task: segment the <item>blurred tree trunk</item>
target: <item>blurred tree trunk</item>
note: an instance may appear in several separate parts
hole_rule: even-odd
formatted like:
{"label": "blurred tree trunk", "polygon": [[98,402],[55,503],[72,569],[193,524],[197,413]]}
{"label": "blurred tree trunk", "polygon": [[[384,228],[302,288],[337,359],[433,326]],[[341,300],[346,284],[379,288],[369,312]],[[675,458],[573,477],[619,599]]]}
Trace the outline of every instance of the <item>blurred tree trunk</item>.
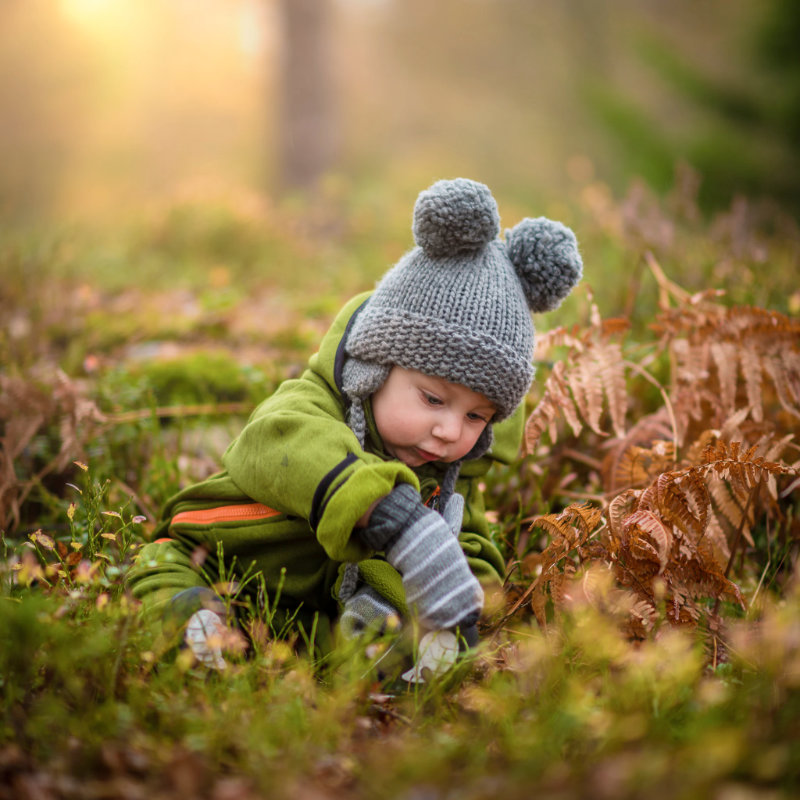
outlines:
{"label": "blurred tree trunk", "polygon": [[279,0],[283,26],[282,101],[279,136],[280,177],[283,189],[311,189],[335,161],[338,142],[338,117],[335,96],[333,61],[333,17],[331,0]]}

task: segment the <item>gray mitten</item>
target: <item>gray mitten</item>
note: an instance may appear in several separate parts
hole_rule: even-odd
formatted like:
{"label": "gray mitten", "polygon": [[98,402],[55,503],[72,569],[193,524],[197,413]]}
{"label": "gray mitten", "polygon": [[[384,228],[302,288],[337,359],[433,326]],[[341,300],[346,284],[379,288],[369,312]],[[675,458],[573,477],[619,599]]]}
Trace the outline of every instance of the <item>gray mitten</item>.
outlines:
{"label": "gray mitten", "polygon": [[344,635],[348,638],[353,638],[361,634],[366,630],[382,631],[388,618],[394,615],[399,620],[399,613],[389,602],[370,586],[366,585],[360,588],[349,598],[344,602],[344,609],[340,617],[339,624]]}
{"label": "gray mitten", "polygon": [[420,622],[430,629],[445,629],[457,626],[470,627],[476,623],[483,605],[483,594],[480,584],[472,573],[457,538],[441,515],[425,507],[417,491],[409,484],[401,484],[381,500],[372,512],[368,526],[361,533],[363,540],[376,550],[384,550],[388,562],[400,572],[409,608],[415,608]]}
{"label": "gray mitten", "polygon": [[452,494],[450,498],[442,511],[442,516],[450,529],[457,538],[459,536],[461,529],[465,504],[464,497],[457,492]]}

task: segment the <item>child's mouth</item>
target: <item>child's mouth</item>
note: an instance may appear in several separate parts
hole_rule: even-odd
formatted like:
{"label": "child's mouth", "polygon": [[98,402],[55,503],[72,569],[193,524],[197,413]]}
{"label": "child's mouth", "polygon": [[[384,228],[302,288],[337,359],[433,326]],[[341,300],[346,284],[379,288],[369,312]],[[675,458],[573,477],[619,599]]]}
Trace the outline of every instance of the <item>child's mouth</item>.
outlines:
{"label": "child's mouth", "polygon": [[420,448],[415,448],[417,453],[423,460],[428,461],[436,461],[441,459],[441,456],[424,450]]}

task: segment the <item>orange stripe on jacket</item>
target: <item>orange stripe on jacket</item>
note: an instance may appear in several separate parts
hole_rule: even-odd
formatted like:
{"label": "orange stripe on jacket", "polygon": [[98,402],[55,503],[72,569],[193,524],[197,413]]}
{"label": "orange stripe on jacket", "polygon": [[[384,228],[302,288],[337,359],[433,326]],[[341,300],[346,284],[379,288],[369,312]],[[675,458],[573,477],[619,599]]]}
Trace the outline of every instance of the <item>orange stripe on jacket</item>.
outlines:
{"label": "orange stripe on jacket", "polygon": [[281,512],[260,503],[250,503],[252,504],[230,505],[205,509],[180,512],[172,518],[170,526],[183,523],[194,524],[206,524],[218,522],[228,522],[265,519],[280,515]]}

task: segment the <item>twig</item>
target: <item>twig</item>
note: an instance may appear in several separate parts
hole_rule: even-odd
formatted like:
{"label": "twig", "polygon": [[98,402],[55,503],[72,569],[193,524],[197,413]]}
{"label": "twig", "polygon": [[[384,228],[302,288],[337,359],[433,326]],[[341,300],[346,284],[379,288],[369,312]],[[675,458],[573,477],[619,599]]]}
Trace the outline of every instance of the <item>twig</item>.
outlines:
{"label": "twig", "polygon": [[107,415],[106,422],[112,425],[116,425],[139,421],[155,417],[159,418],[221,415],[228,414],[249,413],[253,408],[253,404],[246,402],[215,403],[202,404],[157,407],[153,409],[138,409]]}
{"label": "twig", "polygon": [[599,471],[602,469],[602,462],[587,455],[573,448],[564,448],[561,452],[562,455],[579,462]]}
{"label": "twig", "polygon": [[556,489],[553,493],[565,497],[583,500],[588,500],[603,504],[605,501],[605,495],[585,492],[580,492],[563,489]]}

